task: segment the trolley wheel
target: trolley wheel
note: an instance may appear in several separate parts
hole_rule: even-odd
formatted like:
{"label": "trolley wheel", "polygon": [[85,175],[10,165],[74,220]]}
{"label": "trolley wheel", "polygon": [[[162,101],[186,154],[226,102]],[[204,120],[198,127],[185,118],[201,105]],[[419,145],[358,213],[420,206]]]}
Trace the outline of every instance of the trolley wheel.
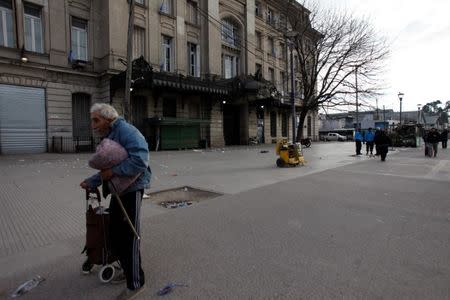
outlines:
{"label": "trolley wheel", "polygon": [[82,265],[82,273],[88,275],[86,274],[90,274],[94,266],[94,264],[93,264],[87,259]]}
{"label": "trolley wheel", "polygon": [[113,265],[104,265],[100,270],[98,274],[99,280],[103,283],[107,283],[111,281],[114,277],[115,273],[115,269]]}
{"label": "trolley wheel", "polygon": [[285,167],[285,162],[280,158],[279,157],[276,161],[277,168],[278,167]]}

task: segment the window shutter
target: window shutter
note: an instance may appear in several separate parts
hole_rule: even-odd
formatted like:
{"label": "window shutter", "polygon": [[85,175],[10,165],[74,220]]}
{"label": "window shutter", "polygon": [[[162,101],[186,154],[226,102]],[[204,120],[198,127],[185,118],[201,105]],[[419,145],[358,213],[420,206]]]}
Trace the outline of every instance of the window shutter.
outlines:
{"label": "window shutter", "polygon": [[196,74],[197,77],[200,77],[200,46],[198,45],[196,45]]}

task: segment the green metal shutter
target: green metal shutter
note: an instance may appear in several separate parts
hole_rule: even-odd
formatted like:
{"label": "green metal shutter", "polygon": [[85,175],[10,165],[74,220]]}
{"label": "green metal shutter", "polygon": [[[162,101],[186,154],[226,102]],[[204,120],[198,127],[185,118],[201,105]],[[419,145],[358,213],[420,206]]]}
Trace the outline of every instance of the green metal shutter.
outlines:
{"label": "green metal shutter", "polygon": [[189,148],[195,148],[199,147],[200,135],[200,130],[199,126],[161,126],[161,149],[164,150],[180,149]]}

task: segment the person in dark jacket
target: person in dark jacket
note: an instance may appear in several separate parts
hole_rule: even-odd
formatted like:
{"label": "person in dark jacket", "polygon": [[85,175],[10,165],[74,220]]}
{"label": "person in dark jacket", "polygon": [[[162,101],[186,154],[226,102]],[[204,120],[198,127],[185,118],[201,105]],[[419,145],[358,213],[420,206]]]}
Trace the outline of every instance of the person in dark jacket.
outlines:
{"label": "person in dark jacket", "polygon": [[385,161],[388,151],[389,146],[393,145],[391,140],[384,131],[385,130],[380,130],[379,134],[375,137],[374,142],[375,143],[381,157],[381,161]]}
{"label": "person in dark jacket", "polygon": [[425,156],[427,156],[431,157],[432,151],[432,147],[430,143],[428,141],[428,131],[426,130],[423,131],[423,135],[422,137],[424,142],[425,148],[424,146],[425,152]]}
{"label": "person in dark jacket", "polygon": [[438,148],[438,144],[441,140],[441,136],[437,130],[435,127],[431,128],[427,136],[427,142],[431,144],[433,151],[433,156],[436,157]]}
{"label": "person in dark jacket", "polygon": [[[377,127],[374,134],[374,142],[376,138],[378,136],[380,132],[380,128],[378,127]],[[379,156],[380,155],[379,152],[378,147],[375,146],[375,156]]]}
{"label": "person in dark jacket", "polygon": [[447,148],[448,133],[448,129],[446,128],[441,132],[441,136],[442,148],[445,149]]}

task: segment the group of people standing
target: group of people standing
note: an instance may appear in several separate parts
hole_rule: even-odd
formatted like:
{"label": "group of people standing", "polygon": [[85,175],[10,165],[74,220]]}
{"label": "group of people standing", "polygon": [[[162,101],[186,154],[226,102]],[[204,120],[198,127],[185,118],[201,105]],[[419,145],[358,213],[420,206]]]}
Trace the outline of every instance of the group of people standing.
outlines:
{"label": "group of people standing", "polygon": [[362,147],[362,144],[366,143],[366,155],[369,155],[373,156],[373,152],[374,146],[376,151],[375,156],[381,155],[381,161],[385,161],[388,152],[388,148],[393,144],[391,140],[384,130],[377,128],[375,132],[372,131],[372,128],[370,128],[362,135],[359,129],[356,130],[354,140],[355,138],[356,150],[356,155],[362,155],[361,151]]}
{"label": "group of people standing", "polygon": [[[354,138],[356,147],[356,155],[362,155],[361,151],[362,149],[362,144],[366,143],[366,155],[373,155],[374,144],[375,146],[376,156],[381,155],[381,161],[385,161],[388,152],[389,146],[392,146],[392,141],[385,131],[379,128],[378,127],[374,133],[371,127],[362,135],[359,129],[356,130]],[[447,148],[448,133],[449,133],[448,129],[444,129],[439,133],[437,129],[433,127],[429,130],[424,132],[422,136],[425,144],[425,155],[431,157],[436,157],[438,150],[438,145],[440,141],[442,144],[442,148],[445,149]]]}
{"label": "group of people standing", "polygon": [[440,134],[437,129],[433,127],[429,131],[425,131],[422,136],[425,144],[425,155],[431,157],[436,157],[438,150],[438,145],[440,141],[442,144],[442,149],[446,149],[447,147],[448,133],[448,129],[444,129]]}

